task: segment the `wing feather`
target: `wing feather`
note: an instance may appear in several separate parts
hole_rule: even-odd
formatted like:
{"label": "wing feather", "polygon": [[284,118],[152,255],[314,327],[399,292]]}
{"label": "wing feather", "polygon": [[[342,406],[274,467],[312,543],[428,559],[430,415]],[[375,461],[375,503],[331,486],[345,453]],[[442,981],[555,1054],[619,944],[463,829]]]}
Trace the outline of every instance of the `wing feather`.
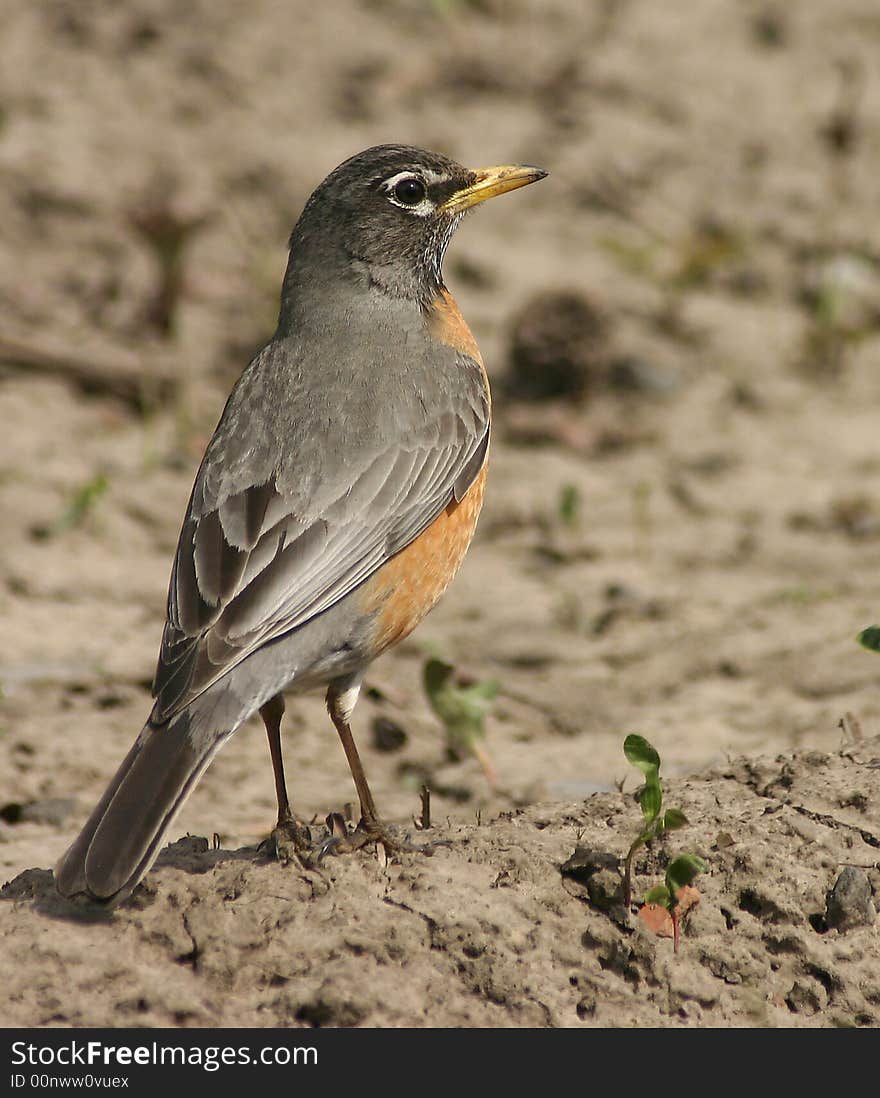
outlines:
{"label": "wing feather", "polygon": [[488,394],[471,392],[395,442],[384,440],[358,462],[356,453],[345,456],[357,470],[346,489],[323,497],[321,514],[305,516],[275,475],[220,497],[217,476],[207,457],[198,476],[178,546],[169,592],[168,614],[154,686],[158,719],[172,716],[260,646],[300,627],[342,599],[427,528],[453,499],[461,499],[485,463],[489,434]]}

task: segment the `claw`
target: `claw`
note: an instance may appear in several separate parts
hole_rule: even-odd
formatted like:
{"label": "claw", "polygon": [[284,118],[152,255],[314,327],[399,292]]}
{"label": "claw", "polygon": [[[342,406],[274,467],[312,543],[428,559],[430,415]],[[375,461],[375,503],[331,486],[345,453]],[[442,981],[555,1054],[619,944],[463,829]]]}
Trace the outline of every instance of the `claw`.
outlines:
{"label": "claw", "polygon": [[274,856],[284,863],[295,858],[301,860],[311,852],[313,848],[312,836],[309,828],[291,816],[284,819],[280,819],[267,839],[262,842],[259,847],[260,851]]}
{"label": "claw", "polygon": [[318,863],[329,854],[333,856],[352,853],[370,844],[384,847],[386,854],[416,853],[432,857],[435,847],[452,845],[449,840],[435,840],[429,843],[417,844],[410,841],[408,837],[395,834],[389,826],[377,820],[366,820],[362,818],[354,830],[349,830],[341,814],[331,812],[326,821],[330,834],[313,848],[311,853],[313,862]]}

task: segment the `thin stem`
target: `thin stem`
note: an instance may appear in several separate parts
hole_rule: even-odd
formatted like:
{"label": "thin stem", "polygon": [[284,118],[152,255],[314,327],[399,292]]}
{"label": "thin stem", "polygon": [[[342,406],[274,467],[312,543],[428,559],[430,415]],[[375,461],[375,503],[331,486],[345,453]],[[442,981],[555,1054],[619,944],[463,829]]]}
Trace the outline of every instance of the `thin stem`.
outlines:
{"label": "thin stem", "polygon": [[624,908],[629,909],[632,897],[631,882],[632,864],[634,856],[639,847],[645,843],[644,837],[640,835],[633,843],[629,849],[625,860],[624,871]]}

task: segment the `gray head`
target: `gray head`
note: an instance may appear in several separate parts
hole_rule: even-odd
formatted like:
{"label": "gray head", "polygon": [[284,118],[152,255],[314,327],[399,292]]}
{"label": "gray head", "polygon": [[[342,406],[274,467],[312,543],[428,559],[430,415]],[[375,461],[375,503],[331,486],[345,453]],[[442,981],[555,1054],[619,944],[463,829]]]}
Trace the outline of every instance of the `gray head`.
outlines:
{"label": "gray head", "polygon": [[471,170],[442,155],[410,146],[383,145],[372,147],[348,159],[327,176],[310,197],[290,239],[291,252],[283,300],[318,270],[332,272],[332,277],[364,280],[386,293],[427,303],[442,287],[441,263],[450,238],[466,211],[483,200],[542,178],[546,173],[537,168],[508,166]]}

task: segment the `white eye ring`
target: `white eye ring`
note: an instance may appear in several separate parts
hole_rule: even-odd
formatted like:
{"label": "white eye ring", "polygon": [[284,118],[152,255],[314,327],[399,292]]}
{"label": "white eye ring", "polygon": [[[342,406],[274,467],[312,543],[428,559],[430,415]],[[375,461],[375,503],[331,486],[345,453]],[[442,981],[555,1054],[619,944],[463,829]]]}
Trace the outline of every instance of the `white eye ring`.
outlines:
{"label": "white eye ring", "polygon": [[[419,175],[411,171],[403,171],[388,179],[384,185],[384,189],[390,202],[398,207],[418,216],[427,217],[435,211],[435,204],[428,198],[426,182]],[[412,197],[408,199],[406,193],[408,184],[416,184],[411,190]],[[416,201],[411,200],[416,197]]]}

